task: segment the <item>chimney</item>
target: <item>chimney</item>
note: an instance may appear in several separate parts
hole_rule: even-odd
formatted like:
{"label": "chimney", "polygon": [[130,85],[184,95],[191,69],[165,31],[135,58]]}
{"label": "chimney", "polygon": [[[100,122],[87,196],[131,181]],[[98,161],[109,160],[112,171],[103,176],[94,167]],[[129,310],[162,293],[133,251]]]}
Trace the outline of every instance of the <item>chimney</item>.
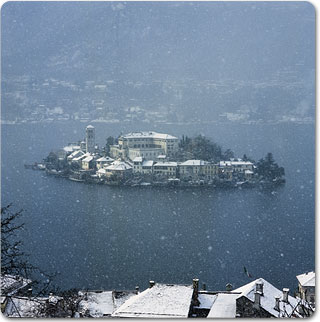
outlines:
{"label": "chimney", "polygon": [[155,284],[156,283],[152,280],[150,281],[149,282],[149,288],[152,288]]}
{"label": "chimney", "polygon": [[260,292],[261,296],[263,296],[263,283],[262,281],[258,281],[257,283],[256,281],[256,292]]}
{"label": "chimney", "polygon": [[283,302],[288,303],[288,299],[289,289],[287,288],[283,288]]}
{"label": "chimney", "polygon": [[206,290],[207,288],[206,284],[204,282],[202,285],[202,290]]}
{"label": "chimney", "polygon": [[280,301],[281,297],[280,296],[276,296],[275,299],[275,304],[274,308],[276,311],[280,311]]}
{"label": "chimney", "polygon": [[261,293],[259,291],[255,291],[254,294],[254,301],[253,308],[258,309],[256,310],[260,309],[260,303]]}
{"label": "chimney", "polygon": [[197,305],[201,304],[200,303],[198,299],[199,285],[199,279],[195,278],[193,280],[193,296],[192,294],[193,305],[197,306]]}
{"label": "chimney", "polygon": [[232,291],[233,286],[231,285],[233,284],[227,283],[226,286],[226,291],[228,291],[228,292]]}
{"label": "chimney", "polygon": [[135,288],[137,295],[139,292],[139,286],[136,286]]}
{"label": "chimney", "polygon": [[193,288],[194,292],[198,293],[199,287],[199,279],[195,278],[193,280]]}

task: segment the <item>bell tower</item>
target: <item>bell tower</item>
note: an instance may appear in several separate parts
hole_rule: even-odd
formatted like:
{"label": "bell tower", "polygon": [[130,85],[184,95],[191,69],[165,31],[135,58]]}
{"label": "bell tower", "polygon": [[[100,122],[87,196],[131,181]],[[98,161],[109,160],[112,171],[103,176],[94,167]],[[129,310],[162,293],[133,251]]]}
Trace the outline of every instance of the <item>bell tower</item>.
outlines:
{"label": "bell tower", "polygon": [[86,152],[93,153],[95,149],[95,129],[92,125],[88,125],[86,128]]}

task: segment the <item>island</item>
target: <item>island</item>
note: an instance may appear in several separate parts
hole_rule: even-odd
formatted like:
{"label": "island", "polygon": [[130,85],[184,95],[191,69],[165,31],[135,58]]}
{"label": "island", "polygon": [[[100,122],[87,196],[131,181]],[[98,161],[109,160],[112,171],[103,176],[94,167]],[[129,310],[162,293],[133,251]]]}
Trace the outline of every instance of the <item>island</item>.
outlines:
{"label": "island", "polygon": [[150,131],[133,132],[116,137],[108,137],[105,146],[101,148],[95,143],[95,128],[91,125],[87,125],[85,133],[85,139],[76,143],[70,143],[62,149],[50,153],[42,162],[29,165],[25,164],[26,168],[37,170],[45,170],[47,174],[67,178],[73,181],[91,183],[113,185],[140,186],[182,186],[245,187],[272,187],[284,184],[285,169],[276,163],[271,152],[257,162],[245,155],[241,158],[236,158],[230,148],[224,151],[221,146],[200,135],[191,138],[183,135],[180,141],[176,136]]}

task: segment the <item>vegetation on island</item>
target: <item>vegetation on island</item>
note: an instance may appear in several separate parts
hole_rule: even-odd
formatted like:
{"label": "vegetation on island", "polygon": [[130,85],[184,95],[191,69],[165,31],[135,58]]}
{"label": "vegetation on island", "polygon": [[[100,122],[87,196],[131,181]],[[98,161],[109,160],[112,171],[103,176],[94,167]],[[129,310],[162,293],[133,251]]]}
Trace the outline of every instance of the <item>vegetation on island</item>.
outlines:
{"label": "vegetation on island", "polygon": [[279,167],[279,166],[274,160],[272,153],[268,153],[265,158],[260,159],[257,163],[257,173],[260,177],[262,179],[270,182],[281,179],[285,174],[285,171],[283,167]]}
{"label": "vegetation on island", "polygon": [[180,152],[180,156],[185,154],[190,159],[198,159],[206,161],[218,162],[222,160],[228,160],[234,157],[234,153],[229,148],[224,152],[221,146],[202,135],[198,135],[192,138],[183,135],[179,143]]}

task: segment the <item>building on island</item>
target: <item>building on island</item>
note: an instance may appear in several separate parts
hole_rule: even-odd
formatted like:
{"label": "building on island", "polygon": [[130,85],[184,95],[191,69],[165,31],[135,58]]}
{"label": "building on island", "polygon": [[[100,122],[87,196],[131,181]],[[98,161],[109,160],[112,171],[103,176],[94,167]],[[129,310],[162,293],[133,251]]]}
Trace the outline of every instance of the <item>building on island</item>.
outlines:
{"label": "building on island", "polygon": [[114,159],[107,156],[105,157],[101,157],[96,160],[96,166],[98,170],[110,164],[114,161],[115,161]]}
{"label": "building on island", "polygon": [[93,168],[94,158],[92,155],[89,155],[83,159],[82,160],[82,165],[81,165],[83,170],[89,170]]}
{"label": "building on island", "polygon": [[136,174],[152,175],[153,171],[153,166],[155,163],[155,161],[151,160],[146,160],[142,157],[137,157],[133,159],[133,173]]}
{"label": "building on island", "polygon": [[168,162],[157,162],[157,163],[153,165],[153,171],[154,175],[160,177],[173,178],[177,178],[178,172],[178,163],[176,162],[170,162],[166,161]]}
{"label": "building on island", "polygon": [[170,157],[174,156],[178,149],[178,138],[168,134],[164,134],[151,131],[147,132],[135,132],[129,133],[125,135],[120,136],[118,140],[118,144],[110,147],[110,153],[111,157],[116,158],[121,157],[121,158],[133,160],[137,157],[142,157],[148,160],[156,160],[158,156],[164,154]]}
{"label": "building on island", "polygon": [[132,174],[133,168],[130,164],[124,161],[120,160],[115,160],[117,161],[112,162],[109,166],[105,167],[105,176],[109,179],[116,181],[118,181],[129,178]]}
{"label": "building on island", "polygon": [[202,160],[188,160],[179,164],[179,169],[180,179],[191,180],[207,179],[208,180],[213,179],[218,173],[218,166],[215,164]]}
{"label": "building on island", "polygon": [[95,129],[92,125],[88,125],[86,128],[86,152],[93,153],[95,150]]}

